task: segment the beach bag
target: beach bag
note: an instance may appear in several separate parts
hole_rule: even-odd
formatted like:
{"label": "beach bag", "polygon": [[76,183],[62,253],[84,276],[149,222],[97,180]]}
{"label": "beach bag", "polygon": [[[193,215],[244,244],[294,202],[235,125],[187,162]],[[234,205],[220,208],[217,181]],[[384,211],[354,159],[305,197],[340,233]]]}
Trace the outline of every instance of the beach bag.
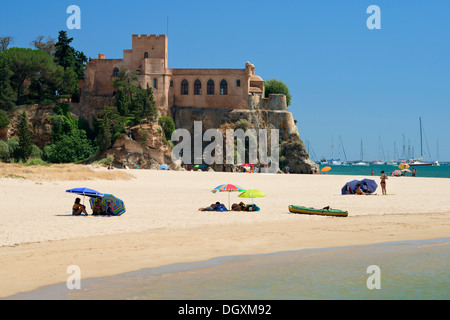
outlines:
{"label": "beach bag", "polygon": [[255,211],[260,211],[260,208],[257,206],[253,204],[254,205],[249,205],[249,211],[253,211],[257,212]]}

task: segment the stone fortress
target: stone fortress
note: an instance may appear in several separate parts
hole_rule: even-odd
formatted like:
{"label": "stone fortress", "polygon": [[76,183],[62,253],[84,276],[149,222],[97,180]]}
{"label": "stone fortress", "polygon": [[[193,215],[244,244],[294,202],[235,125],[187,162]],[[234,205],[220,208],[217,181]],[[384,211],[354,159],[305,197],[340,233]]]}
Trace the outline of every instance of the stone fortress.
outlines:
{"label": "stone fortress", "polygon": [[[244,118],[255,128],[280,129],[280,139],[288,139],[294,134],[299,136],[298,129],[291,113],[287,110],[286,99],[285,95],[270,95],[267,99],[264,95],[264,80],[255,73],[255,66],[248,61],[243,69],[172,69],[168,67],[168,35],[132,35],[132,49],[124,50],[122,59],[106,59],[105,54],[99,54],[97,59],[92,59],[87,63],[84,82],[82,82],[80,103],[70,105],[73,112],[86,118],[94,116],[105,107],[113,105],[115,92],[113,80],[117,78],[120,70],[125,68],[137,74],[138,84],[140,88],[152,87],[154,97],[158,111],[161,116],[171,116],[174,120],[176,128],[184,128],[193,132],[194,121],[202,121],[204,130],[218,128],[225,123],[234,123]],[[300,171],[308,170],[304,168]]]}

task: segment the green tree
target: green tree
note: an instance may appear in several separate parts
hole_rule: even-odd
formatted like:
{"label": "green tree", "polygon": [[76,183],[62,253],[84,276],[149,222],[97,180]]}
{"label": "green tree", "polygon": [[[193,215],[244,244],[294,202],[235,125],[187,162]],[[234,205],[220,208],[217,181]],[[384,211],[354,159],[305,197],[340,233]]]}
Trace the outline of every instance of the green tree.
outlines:
{"label": "green tree", "polygon": [[10,121],[10,120],[7,113],[3,110],[0,109],[0,129],[6,128],[9,125]]}
{"label": "green tree", "polygon": [[53,130],[52,143],[44,148],[43,153],[44,160],[53,163],[68,163],[77,162],[89,158],[95,151],[95,147],[89,139],[87,138],[86,131],[81,129],[77,118],[73,117],[70,112],[69,105],[66,103],[61,103],[52,110],[55,114],[52,118]]}
{"label": "green tree", "polygon": [[73,38],[68,38],[66,31],[59,31],[58,41],[55,46],[55,60],[57,64],[61,66],[65,69],[69,67],[73,67],[76,61],[75,56],[75,50],[70,44],[73,40]]}
{"label": "green tree", "polygon": [[110,148],[119,137],[126,132],[126,118],[119,114],[116,107],[107,107],[101,112],[95,122],[98,134],[95,140],[97,146],[101,152],[103,152]]}
{"label": "green tree", "polygon": [[[54,54],[56,63],[64,68],[65,72],[69,68],[77,75],[77,79],[84,77],[85,73],[84,71],[88,60],[87,56],[81,51],[78,51],[70,45],[74,39],[68,37],[66,31],[59,31],[58,41],[55,46],[55,54]],[[73,82],[74,77],[73,74],[67,75],[65,74],[64,78],[66,82],[65,89],[72,94],[72,99],[77,100],[79,99],[78,92],[78,81]],[[71,90],[67,90],[67,86],[69,86]]]}
{"label": "green tree", "polygon": [[115,102],[115,107],[116,107],[119,114],[125,117],[129,115],[131,102],[129,94],[127,94],[124,87],[120,86],[119,85],[116,89],[116,93],[114,98]]}
{"label": "green tree", "polygon": [[16,98],[15,93],[11,85],[11,77],[13,76],[13,72],[8,68],[6,57],[5,59],[4,54],[0,53],[0,109],[7,110],[14,108],[15,104],[15,100]]}
{"label": "green tree", "polygon": [[96,139],[96,145],[98,146],[100,153],[106,152],[112,145],[111,123],[109,117],[108,113],[105,113],[101,119],[99,123],[99,133]]}
{"label": "green tree", "polygon": [[2,53],[8,67],[12,74],[11,80],[15,87],[17,94],[17,104],[21,105],[21,96],[23,87],[25,80],[31,80],[42,73],[46,72],[53,67],[53,61],[51,56],[44,51],[20,48],[11,48]]}
{"label": "green tree", "polygon": [[136,96],[135,103],[133,109],[133,114],[138,122],[140,122],[145,118],[150,121],[155,121],[157,114],[156,104],[153,95],[153,91],[151,87],[147,84],[147,88],[145,90],[139,89]]}
{"label": "green tree", "polygon": [[173,133],[175,130],[175,125],[172,117],[163,116],[159,118],[158,122],[159,124],[162,128],[164,135],[167,141],[170,141]]}
{"label": "green tree", "polygon": [[44,147],[44,160],[48,161],[52,163],[68,163],[77,162],[88,158],[96,151],[90,140],[87,139],[85,131],[77,129],[64,136],[58,141],[48,146]]}
{"label": "green tree", "polygon": [[266,81],[265,82],[265,96],[268,97],[270,93],[271,94],[284,94],[286,97],[287,102],[287,106],[290,106],[292,97],[290,93],[289,89],[286,84],[279,80],[275,79],[271,79]]}
{"label": "green tree", "polygon": [[27,161],[31,155],[33,150],[32,133],[28,125],[28,120],[25,110],[21,115],[18,127],[18,131],[19,143],[17,153],[18,158]]}
{"label": "green tree", "polygon": [[1,159],[4,163],[5,162],[9,160],[9,147],[6,141],[0,140],[0,161]]}

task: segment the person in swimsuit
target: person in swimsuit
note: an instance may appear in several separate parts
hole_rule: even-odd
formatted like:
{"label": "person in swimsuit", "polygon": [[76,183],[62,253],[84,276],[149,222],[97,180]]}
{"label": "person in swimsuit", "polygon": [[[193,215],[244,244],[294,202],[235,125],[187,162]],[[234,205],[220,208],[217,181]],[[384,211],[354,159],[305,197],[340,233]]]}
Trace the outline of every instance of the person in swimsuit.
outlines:
{"label": "person in swimsuit", "polygon": [[76,198],[75,202],[72,209],[72,214],[76,216],[80,216],[82,212],[83,213],[87,216],[88,216],[88,213],[86,212],[86,208],[85,206],[80,204],[81,199],[80,198]]}
{"label": "person in swimsuit", "polygon": [[95,216],[100,215],[104,215],[105,213],[104,208],[103,210],[102,199],[98,197],[93,207],[93,215]]}
{"label": "person in swimsuit", "polygon": [[357,184],[356,195],[365,195],[366,193],[361,190],[361,184],[359,183]]}
{"label": "person in swimsuit", "polygon": [[384,171],[381,171],[381,176],[380,178],[381,180],[380,185],[381,183],[382,193],[384,195],[386,195],[386,181],[388,178],[386,174],[385,175]]}

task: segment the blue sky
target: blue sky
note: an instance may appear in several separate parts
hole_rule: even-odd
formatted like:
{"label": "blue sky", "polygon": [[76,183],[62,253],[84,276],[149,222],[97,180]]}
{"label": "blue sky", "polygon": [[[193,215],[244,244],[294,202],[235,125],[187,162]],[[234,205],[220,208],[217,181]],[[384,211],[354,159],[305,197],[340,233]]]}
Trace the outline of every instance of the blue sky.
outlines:
{"label": "blue sky", "polygon": [[[339,139],[342,140],[348,160],[359,160],[361,138],[363,142],[365,160],[382,159],[380,140],[386,157],[393,158],[395,142],[398,152],[402,157],[403,135],[416,156],[420,155],[419,116],[422,120],[426,140],[423,140],[425,159],[429,159],[428,148],[434,161],[439,144],[439,161],[450,161],[450,1],[444,0],[427,1],[411,0],[384,1],[378,0],[305,1],[293,0],[268,1],[264,0],[192,1],[156,1],[50,0],[46,1],[22,1],[20,7],[14,2],[3,2],[0,23],[0,36],[14,36],[14,46],[25,47],[39,35],[57,37],[59,30],[66,30],[74,39],[73,46],[94,59],[100,53],[105,53],[107,58],[122,58],[122,49],[131,49],[131,34],[165,34],[169,15],[169,68],[243,68],[247,60],[255,64],[256,73],[266,80],[276,78],[286,82],[293,96],[292,104],[289,108],[298,122],[301,137],[316,157],[331,157],[331,145],[334,140],[334,157],[338,156]],[[67,30],[67,7],[73,4],[81,7],[81,30]],[[381,8],[381,30],[369,30],[365,23],[370,16],[366,11],[371,4]]]}

